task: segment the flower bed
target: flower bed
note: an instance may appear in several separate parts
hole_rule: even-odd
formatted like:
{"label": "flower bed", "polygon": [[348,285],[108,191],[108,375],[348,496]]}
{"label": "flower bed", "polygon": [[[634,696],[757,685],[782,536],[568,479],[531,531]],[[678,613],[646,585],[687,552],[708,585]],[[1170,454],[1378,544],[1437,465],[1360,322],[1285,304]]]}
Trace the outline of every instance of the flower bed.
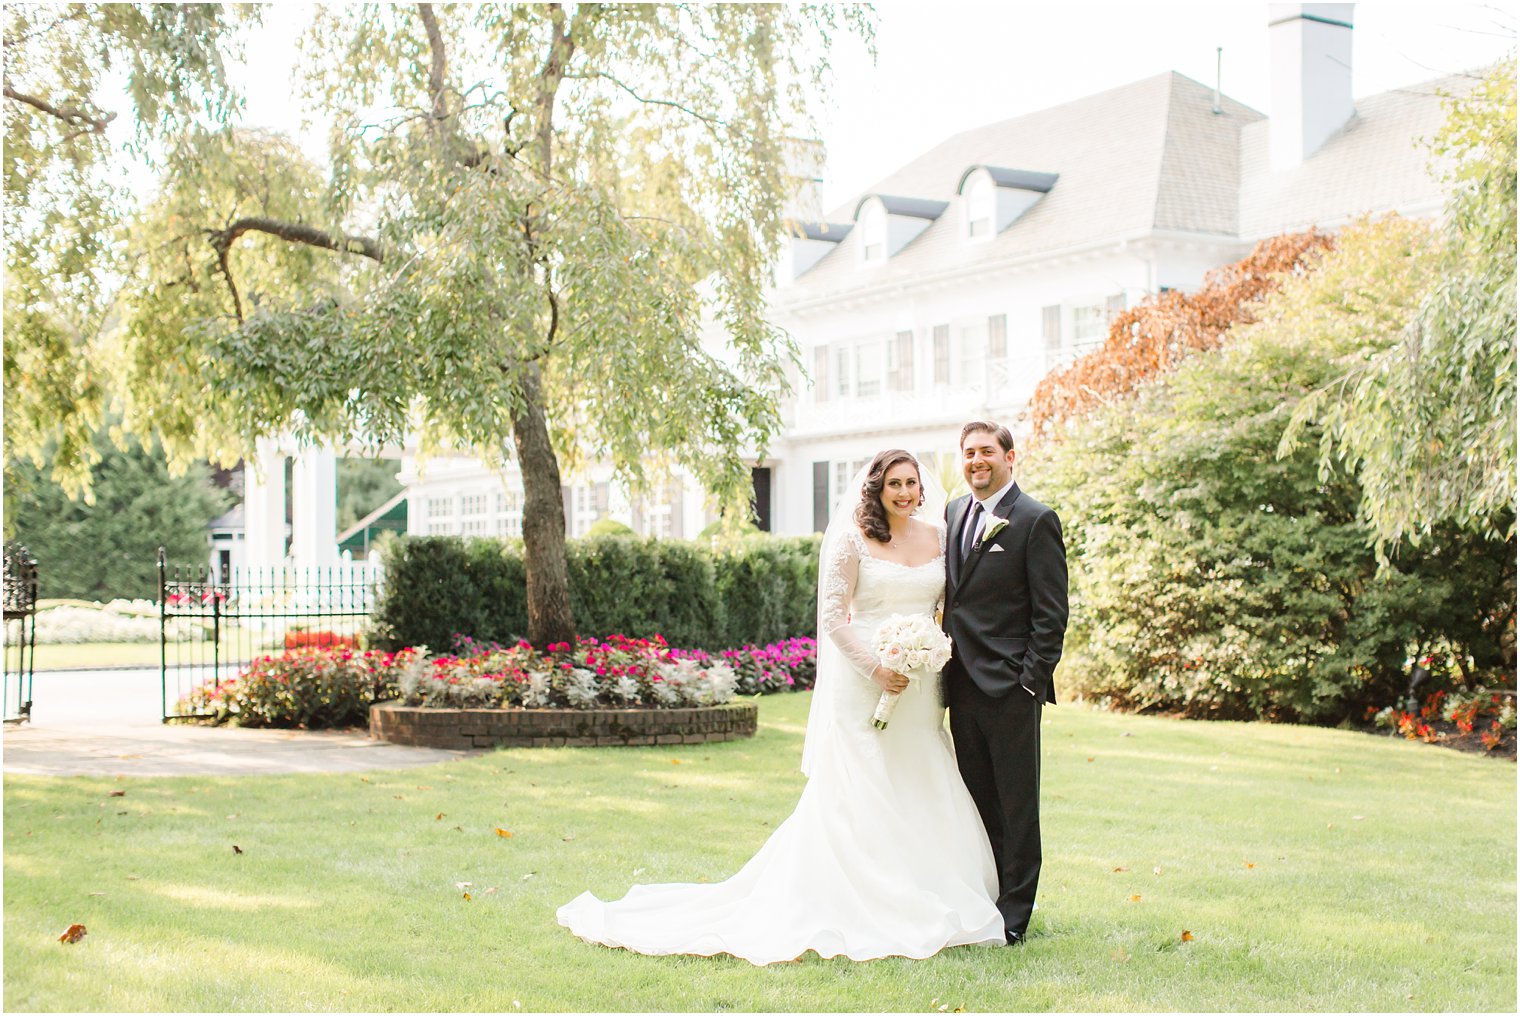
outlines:
{"label": "flower bed", "polygon": [[1439,690],[1429,695],[1417,709],[1389,706],[1379,711],[1369,707],[1367,717],[1374,725],[1413,740],[1512,756],[1515,750],[1516,714],[1514,691],[1505,689],[1493,690],[1479,688],[1471,691],[1455,691]]}
{"label": "flower bed", "polygon": [[[409,719],[388,724],[375,716],[400,716],[394,709],[445,712],[613,714],[602,719],[545,721],[528,734],[521,719],[492,721],[491,743],[520,743],[510,738],[570,738],[575,743],[678,743],[658,740],[659,736],[709,740],[753,734],[753,720],[725,707],[737,696],[811,688],[815,669],[814,641],[797,638],[763,647],[746,646],[716,654],[672,648],[658,635],[643,640],[615,634],[605,639],[587,637],[537,650],[525,642],[508,647],[456,637],[456,653],[430,659],[424,646],[390,653],[309,646],[262,658],[232,681],[197,687],[181,704],[181,712],[244,725],[302,727],[370,725],[374,731],[392,731],[403,737],[430,724]],[[642,713],[684,713],[658,723],[629,717]],[[487,732],[474,720],[454,743]],[[370,706],[397,699],[393,710],[376,713]]]}

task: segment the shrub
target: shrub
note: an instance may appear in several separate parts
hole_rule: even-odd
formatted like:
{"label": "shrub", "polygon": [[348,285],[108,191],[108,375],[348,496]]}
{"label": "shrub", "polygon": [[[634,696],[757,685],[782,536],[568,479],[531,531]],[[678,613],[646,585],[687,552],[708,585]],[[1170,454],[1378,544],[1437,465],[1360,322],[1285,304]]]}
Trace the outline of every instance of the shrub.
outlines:
{"label": "shrub", "polygon": [[[581,633],[601,637],[620,632],[637,638],[661,634],[673,644],[715,650],[746,643],[765,644],[814,631],[817,538],[750,537],[712,546],[695,542],[614,537],[589,537],[570,541],[567,550],[571,601]],[[458,632],[487,643],[514,644],[527,632],[525,578],[520,541],[452,537],[408,537],[395,540],[387,559],[387,579],[375,611],[374,643],[395,647],[407,645],[449,645]]]}
{"label": "shrub", "polygon": [[180,712],[208,715],[216,724],[235,720],[241,726],[315,729],[366,725],[371,703],[397,697],[408,675],[425,664],[425,649],[408,649],[395,653],[341,649],[302,648],[259,659],[237,677],[218,686],[208,682],[197,687],[180,704]]}
{"label": "shrub", "polygon": [[[1456,686],[1506,682],[1513,669],[1515,545],[1447,528],[1416,547],[1405,546],[1381,569],[1366,524],[1360,517],[1357,479],[1343,470],[1321,470],[1312,432],[1295,452],[1278,457],[1279,442],[1296,399],[1332,381],[1343,369],[1338,357],[1366,331],[1385,327],[1418,279],[1417,262],[1396,252],[1418,246],[1418,230],[1395,222],[1346,231],[1336,255],[1313,275],[1284,284],[1254,330],[1220,351],[1195,354],[1172,375],[1072,428],[1062,444],[1044,450],[1027,488],[1062,514],[1071,566],[1072,621],[1064,670],[1084,692],[1124,706],[1177,711],[1194,716],[1338,722],[1400,697],[1410,656],[1435,655],[1433,675]],[[1303,303],[1352,298],[1357,302],[1337,335],[1298,330]]]}

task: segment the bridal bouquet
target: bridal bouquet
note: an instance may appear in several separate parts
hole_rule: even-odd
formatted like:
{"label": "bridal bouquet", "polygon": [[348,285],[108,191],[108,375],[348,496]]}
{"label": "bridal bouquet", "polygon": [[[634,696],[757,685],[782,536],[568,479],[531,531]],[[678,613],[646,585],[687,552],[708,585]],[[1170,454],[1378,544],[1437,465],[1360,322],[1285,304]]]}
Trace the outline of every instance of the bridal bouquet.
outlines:
{"label": "bridal bouquet", "polygon": [[[927,614],[893,615],[878,628],[875,639],[876,654],[881,665],[914,679],[941,671],[952,655],[952,641]],[[898,693],[883,691],[873,715],[873,726],[885,730],[898,699]]]}

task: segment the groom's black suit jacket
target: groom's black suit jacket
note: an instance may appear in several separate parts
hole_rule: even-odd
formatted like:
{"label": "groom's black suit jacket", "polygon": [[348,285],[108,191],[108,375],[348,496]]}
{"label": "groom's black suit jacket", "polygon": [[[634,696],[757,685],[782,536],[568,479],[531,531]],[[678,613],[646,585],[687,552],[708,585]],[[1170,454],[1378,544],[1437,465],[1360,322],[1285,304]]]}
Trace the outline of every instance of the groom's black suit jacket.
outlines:
{"label": "groom's black suit jacket", "polygon": [[1060,523],[1054,511],[1020,491],[1016,482],[994,508],[987,529],[1004,517],[1008,523],[991,538],[977,544],[962,563],[960,542],[971,501],[969,493],[951,502],[946,508],[948,564],[943,626],[954,642],[954,659],[982,692],[995,699],[1005,696],[1018,685],[1048,703],[1056,702],[1052,673],[1061,656],[1068,617],[1066,561]]}

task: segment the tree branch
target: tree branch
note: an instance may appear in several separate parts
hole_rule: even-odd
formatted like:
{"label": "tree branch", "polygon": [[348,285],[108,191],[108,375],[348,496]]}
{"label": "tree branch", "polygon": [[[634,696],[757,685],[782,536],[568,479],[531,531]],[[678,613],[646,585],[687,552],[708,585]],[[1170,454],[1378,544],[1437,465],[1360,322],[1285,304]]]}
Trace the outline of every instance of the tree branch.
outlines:
{"label": "tree branch", "polygon": [[240,325],[245,321],[239,292],[230,268],[230,251],[237,239],[248,232],[260,232],[288,241],[340,252],[361,255],[380,263],[384,262],[384,250],[378,241],[364,237],[336,236],[310,226],[260,217],[245,217],[235,221],[223,230],[207,230],[210,242],[217,255],[218,268],[226,281],[233,302],[235,315]]}
{"label": "tree branch", "polygon": [[287,241],[366,257],[383,264],[386,251],[376,239],[332,234],[308,225],[260,217],[245,217],[235,221],[223,230],[209,231],[212,244],[217,249],[229,248],[239,237],[249,232],[261,232]]}
{"label": "tree branch", "polygon": [[705,123],[710,127],[727,127],[727,122],[721,118],[700,112],[682,103],[673,100],[647,97],[640,94],[627,84],[605,72],[598,71],[591,74],[566,74],[565,77],[581,80],[603,79],[618,87],[642,104],[659,105],[670,107],[681,111]]}
{"label": "tree branch", "polygon": [[564,11],[561,3],[551,3],[549,7],[551,27],[550,46],[540,73],[541,85],[538,98],[539,118],[537,137],[540,149],[540,170],[546,178],[552,173],[553,111],[559,85],[566,75],[565,69],[575,50],[575,43],[567,29]]}
{"label": "tree branch", "polygon": [[432,112],[433,126],[435,130],[449,117],[446,100],[446,57],[442,35],[431,3],[418,3],[418,8],[429,42],[431,57],[429,84],[433,107]]}
{"label": "tree branch", "polygon": [[3,87],[3,93],[5,97],[22,103],[79,129],[65,140],[70,140],[83,132],[103,133],[116,116],[115,112],[100,116],[93,116],[77,108],[55,106],[43,99],[22,93],[7,83]]}

